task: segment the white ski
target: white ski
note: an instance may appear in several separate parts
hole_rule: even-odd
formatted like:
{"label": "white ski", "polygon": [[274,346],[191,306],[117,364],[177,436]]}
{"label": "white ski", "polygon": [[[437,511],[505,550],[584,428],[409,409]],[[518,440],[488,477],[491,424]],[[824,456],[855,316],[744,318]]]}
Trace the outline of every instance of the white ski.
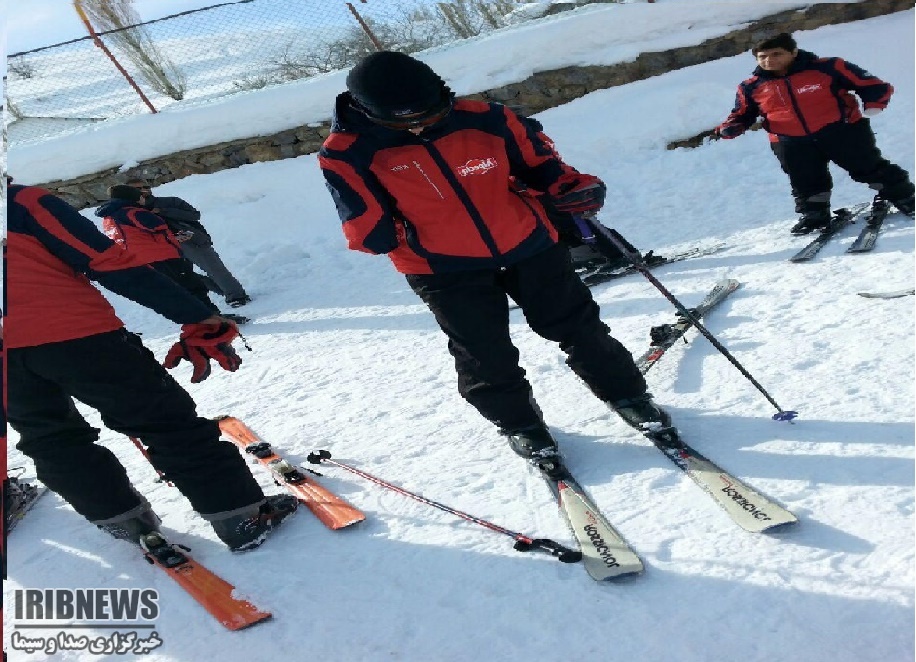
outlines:
{"label": "white ski", "polygon": [[858,295],[866,298],[889,299],[902,297],[916,294],[916,290],[911,288],[902,290],[886,292],[859,292]]}
{"label": "white ski", "polygon": [[570,473],[560,457],[556,456],[548,459],[530,460],[530,465],[537,469],[556,497],[560,510],[577,541],[582,555],[582,562],[589,575],[597,581],[606,581],[642,573],[644,569],[641,560],[620,534],[607,520]]}
{"label": "white ski", "polygon": [[557,480],[557,489],[560,508],[578,542],[583,555],[582,562],[589,575],[597,581],[607,581],[626,576],[643,573],[644,568],[642,562],[613,526],[609,523],[576,483],[570,478]]}
{"label": "white ski", "polygon": [[759,533],[772,530],[778,527],[794,524],[798,521],[795,515],[777,503],[745,484],[686,444],[679,447],[668,447],[655,443],[659,449],[716,501],[740,527],[750,532]]}

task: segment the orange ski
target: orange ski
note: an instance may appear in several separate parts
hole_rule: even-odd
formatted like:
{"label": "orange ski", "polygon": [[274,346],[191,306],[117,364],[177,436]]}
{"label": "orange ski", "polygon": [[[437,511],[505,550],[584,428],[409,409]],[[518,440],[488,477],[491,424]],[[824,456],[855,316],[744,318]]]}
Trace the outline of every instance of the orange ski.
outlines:
{"label": "orange ski", "polygon": [[271,618],[272,614],[259,609],[248,601],[232,597],[235,587],[195,561],[181,550],[186,549],[169,543],[156,532],[141,537],[140,542],[148,561],[164,570],[173,579],[192,597],[223,625],[233,631],[245,628]]}
{"label": "orange ski", "polygon": [[241,419],[230,416],[222,416],[217,419],[222,434],[246,452],[254,456],[258,462],[270,470],[276,482],[286,488],[311,510],[316,517],[329,528],[336,530],[364,520],[366,515],[328,490],[275,453],[267,442],[262,441]]}

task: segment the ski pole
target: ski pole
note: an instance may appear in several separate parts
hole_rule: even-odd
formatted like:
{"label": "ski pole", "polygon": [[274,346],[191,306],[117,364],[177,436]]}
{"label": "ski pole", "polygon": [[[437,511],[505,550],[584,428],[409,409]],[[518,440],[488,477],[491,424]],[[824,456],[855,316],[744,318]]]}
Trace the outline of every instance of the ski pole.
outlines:
{"label": "ski pole", "polygon": [[252,351],[252,349],[249,345],[247,341],[247,338],[237,329],[236,329],[238,336],[246,350],[250,352]]}
{"label": "ski pole", "polygon": [[[148,450],[138,438],[134,437],[129,437],[132,442],[149,462],[152,466],[152,462]],[[154,466],[154,468],[159,476],[155,482],[162,482],[171,487],[175,486],[166,477],[164,473]]]}
{"label": "ski pole", "polygon": [[796,411],[785,411],[752,375],[744,367],[713,335],[699,320],[696,316],[665,288],[659,280],[652,274],[639,253],[629,250],[613,231],[603,225],[594,217],[576,216],[576,222],[581,231],[583,223],[590,231],[587,236],[583,233],[583,240],[593,245],[601,252],[606,254],[606,248],[600,243],[599,238],[609,241],[635,268],[673,304],[680,314],[686,319],[755,386],[776,409],[777,413],[772,416],[773,420],[782,421],[790,421],[799,415]]}
{"label": "ski pole", "polygon": [[512,531],[495,524],[450,507],[399,487],[352,466],[331,459],[331,453],[326,450],[319,450],[308,454],[307,461],[312,464],[320,464],[324,462],[346,470],[380,486],[391,490],[395,492],[482,526],[493,531],[512,537],[515,541],[514,549],[524,552],[533,550],[545,552],[565,563],[572,563],[580,561],[583,553],[568,548],[552,540],[544,538],[533,538]]}

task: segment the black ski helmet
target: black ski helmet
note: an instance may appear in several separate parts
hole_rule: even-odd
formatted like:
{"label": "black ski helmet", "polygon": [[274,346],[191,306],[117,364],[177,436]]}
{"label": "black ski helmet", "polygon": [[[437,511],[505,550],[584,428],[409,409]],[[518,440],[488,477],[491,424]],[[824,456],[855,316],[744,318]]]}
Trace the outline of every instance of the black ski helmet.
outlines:
{"label": "black ski helmet", "polygon": [[404,53],[388,51],[381,51],[366,56],[350,70],[346,80],[347,88],[357,108],[366,114],[369,119],[377,123],[397,128],[405,128],[427,125],[444,117],[452,107],[452,92],[441,78],[426,64]]}

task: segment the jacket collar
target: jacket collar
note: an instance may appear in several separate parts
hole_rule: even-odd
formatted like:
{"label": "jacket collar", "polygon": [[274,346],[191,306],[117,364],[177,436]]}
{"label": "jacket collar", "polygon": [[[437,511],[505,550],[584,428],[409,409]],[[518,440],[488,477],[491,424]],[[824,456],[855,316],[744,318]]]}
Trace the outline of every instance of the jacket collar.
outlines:
{"label": "jacket collar", "polygon": [[[803,70],[808,69],[817,58],[815,54],[811,52],[799,49],[796,58],[790,66],[786,74],[788,76]],[[773,79],[785,77],[773,74],[757,66],[752,74],[760,78]]]}

